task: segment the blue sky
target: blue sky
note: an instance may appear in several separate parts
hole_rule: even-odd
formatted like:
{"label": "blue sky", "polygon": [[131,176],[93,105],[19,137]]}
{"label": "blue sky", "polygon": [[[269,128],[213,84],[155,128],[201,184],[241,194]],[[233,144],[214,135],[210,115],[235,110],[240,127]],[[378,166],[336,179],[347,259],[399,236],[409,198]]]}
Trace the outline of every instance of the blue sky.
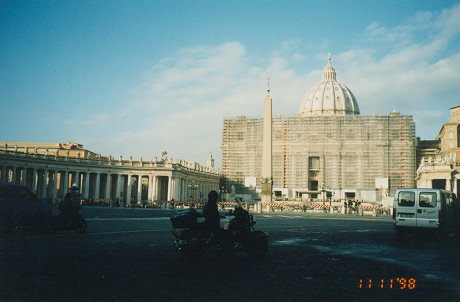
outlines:
{"label": "blue sky", "polygon": [[449,108],[460,104],[460,1],[334,1],[321,1],[0,1],[0,105],[2,117],[0,121],[0,141],[23,142],[79,142],[92,151],[108,155],[149,159],[166,149],[171,157],[204,163],[211,151],[220,168],[220,147],[223,117],[262,116],[268,76],[270,81],[274,115],[296,115],[303,98],[309,89],[319,81],[330,51],[339,81],[346,85],[356,96],[362,114],[387,114],[395,108],[403,114],[412,114],[416,122],[416,135],[424,139],[434,139],[443,123],[449,121]]}

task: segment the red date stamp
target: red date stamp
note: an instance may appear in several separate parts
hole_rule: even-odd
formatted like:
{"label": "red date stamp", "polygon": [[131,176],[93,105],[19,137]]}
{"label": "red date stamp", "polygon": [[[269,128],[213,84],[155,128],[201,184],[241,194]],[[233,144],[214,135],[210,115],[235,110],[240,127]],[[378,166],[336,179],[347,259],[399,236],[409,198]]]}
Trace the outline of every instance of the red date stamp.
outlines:
{"label": "red date stamp", "polygon": [[395,277],[397,278],[385,279],[359,279],[359,289],[389,289],[410,290],[414,290],[416,287],[416,278],[411,278]]}

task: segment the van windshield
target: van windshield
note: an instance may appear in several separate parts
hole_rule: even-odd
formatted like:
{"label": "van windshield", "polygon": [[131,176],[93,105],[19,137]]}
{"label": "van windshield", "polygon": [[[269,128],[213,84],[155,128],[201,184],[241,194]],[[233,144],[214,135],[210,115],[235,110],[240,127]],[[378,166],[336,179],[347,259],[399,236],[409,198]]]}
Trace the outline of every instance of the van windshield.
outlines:
{"label": "van windshield", "polygon": [[404,192],[399,192],[398,197],[398,204],[399,206],[408,207],[413,207],[415,204],[415,192],[406,192],[402,191]]}
{"label": "van windshield", "polygon": [[437,205],[437,194],[434,192],[421,192],[419,196],[419,206],[422,207],[436,207]]}

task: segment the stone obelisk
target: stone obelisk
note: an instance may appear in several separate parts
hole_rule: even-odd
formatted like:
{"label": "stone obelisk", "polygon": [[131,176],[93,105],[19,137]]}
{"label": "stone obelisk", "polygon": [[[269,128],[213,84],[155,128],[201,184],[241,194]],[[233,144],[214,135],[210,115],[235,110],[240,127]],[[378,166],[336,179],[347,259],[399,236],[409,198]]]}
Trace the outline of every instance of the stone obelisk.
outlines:
{"label": "stone obelisk", "polygon": [[261,182],[261,200],[262,204],[270,204],[272,201],[272,187],[273,183],[272,172],[272,100],[270,96],[270,88],[268,88],[266,97],[264,101],[264,113],[263,136],[262,165]]}

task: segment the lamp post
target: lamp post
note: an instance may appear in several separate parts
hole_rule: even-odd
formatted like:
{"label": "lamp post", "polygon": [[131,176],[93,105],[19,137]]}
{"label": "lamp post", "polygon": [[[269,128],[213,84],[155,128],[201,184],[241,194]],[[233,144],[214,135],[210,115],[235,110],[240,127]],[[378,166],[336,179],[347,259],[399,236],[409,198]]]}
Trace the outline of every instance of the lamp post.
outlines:
{"label": "lamp post", "polygon": [[192,200],[193,203],[195,199],[195,191],[198,189],[199,185],[194,183],[194,181],[192,181],[192,183],[187,185],[188,189],[192,191],[192,196],[191,194]]}
{"label": "lamp post", "polygon": [[331,207],[332,200],[332,196],[333,194],[332,189],[331,187],[327,187],[326,196],[328,199],[329,197],[329,203]]}
{"label": "lamp post", "polygon": [[228,193],[227,192],[225,186],[221,186],[220,189],[221,197],[221,201],[224,202],[226,201],[224,197],[224,194]]}
{"label": "lamp post", "polygon": [[325,196],[326,188],[324,182],[323,182],[321,186],[322,198],[323,206],[325,203]]}

